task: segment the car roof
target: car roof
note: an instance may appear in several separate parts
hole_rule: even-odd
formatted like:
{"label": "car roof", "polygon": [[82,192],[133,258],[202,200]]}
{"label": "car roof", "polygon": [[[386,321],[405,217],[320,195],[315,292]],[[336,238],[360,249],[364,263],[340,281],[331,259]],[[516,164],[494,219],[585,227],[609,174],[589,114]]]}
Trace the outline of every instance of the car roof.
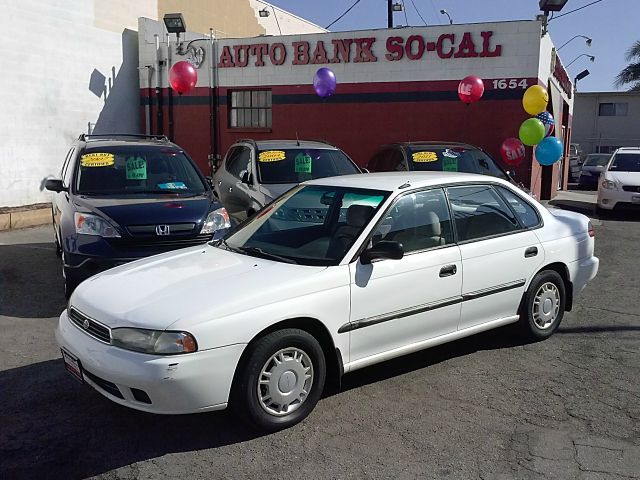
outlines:
{"label": "car roof", "polygon": [[499,178],[485,175],[454,172],[422,171],[408,171],[404,172],[383,172],[347,175],[311,180],[303,183],[303,185],[317,185],[346,187],[390,191],[403,191],[409,188],[420,188],[455,183],[498,183],[509,186],[510,183]]}
{"label": "car roof", "polygon": [[277,148],[295,148],[302,147],[320,149],[328,149],[337,150],[337,147],[321,140],[290,140],[286,139],[278,140],[260,140],[256,141],[248,139],[238,140],[238,143],[254,143],[259,150],[263,150]]}
{"label": "car roof", "polygon": [[132,145],[141,146],[164,147],[164,148],[171,147],[176,149],[183,150],[182,148],[175,144],[167,141],[139,140],[106,139],[104,140],[89,140],[79,143],[89,149],[93,149],[107,147],[132,146]]}
{"label": "car roof", "polygon": [[413,141],[409,142],[396,142],[386,145],[387,146],[421,147],[423,146],[427,147],[432,146],[437,146],[456,147],[470,149],[479,149],[479,147],[466,143],[462,142],[440,141]]}
{"label": "car roof", "polygon": [[621,147],[617,149],[616,152],[632,152],[637,153],[635,152],[640,152],[640,147]]}

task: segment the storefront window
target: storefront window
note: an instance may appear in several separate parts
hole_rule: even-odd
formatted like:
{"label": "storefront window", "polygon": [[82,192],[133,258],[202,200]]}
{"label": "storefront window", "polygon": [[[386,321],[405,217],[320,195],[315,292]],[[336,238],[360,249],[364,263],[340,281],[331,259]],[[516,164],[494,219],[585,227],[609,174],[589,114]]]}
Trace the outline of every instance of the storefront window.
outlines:
{"label": "storefront window", "polygon": [[229,124],[230,128],[270,128],[272,117],[272,94],[270,90],[240,90],[230,92],[229,107]]}

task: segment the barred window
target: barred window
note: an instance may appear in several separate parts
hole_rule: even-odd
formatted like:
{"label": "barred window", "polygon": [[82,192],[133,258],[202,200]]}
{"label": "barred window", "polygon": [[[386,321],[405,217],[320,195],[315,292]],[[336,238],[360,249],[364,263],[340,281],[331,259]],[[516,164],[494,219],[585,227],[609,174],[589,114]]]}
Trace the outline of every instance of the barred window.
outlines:
{"label": "barred window", "polygon": [[270,90],[247,90],[241,91],[231,91],[229,110],[229,124],[230,128],[270,128],[272,124],[272,94]]}

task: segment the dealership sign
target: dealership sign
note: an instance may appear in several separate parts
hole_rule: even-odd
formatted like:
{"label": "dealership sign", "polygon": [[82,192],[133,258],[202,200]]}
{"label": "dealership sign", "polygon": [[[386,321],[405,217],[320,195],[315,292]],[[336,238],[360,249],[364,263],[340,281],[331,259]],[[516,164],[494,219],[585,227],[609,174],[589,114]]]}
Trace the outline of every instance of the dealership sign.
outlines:
{"label": "dealership sign", "polygon": [[411,61],[420,60],[431,55],[444,59],[451,59],[481,57],[498,57],[502,55],[502,46],[492,43],[493,31],[482,31],[479,36],[466,31],[461,37],[453,33],[446,33],[432,39],[418,34],[405,37],[392,35],[379,42],[377,37],[337,39],[327,41],[319,40],[314,42],[298,41],[285,44],[281,42],[229,45],[223,47],[219,57],[218,68],[241,68],[249,66],[262,67],[268,64],[279,66],[285,64],[297,65],[376,62],[381,61],[398,61],[405,58]]}

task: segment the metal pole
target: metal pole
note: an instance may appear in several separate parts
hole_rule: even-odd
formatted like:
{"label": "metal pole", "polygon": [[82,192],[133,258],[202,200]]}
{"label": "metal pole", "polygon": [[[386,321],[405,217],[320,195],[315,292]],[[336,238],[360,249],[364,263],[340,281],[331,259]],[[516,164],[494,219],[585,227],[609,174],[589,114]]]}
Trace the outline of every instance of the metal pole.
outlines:
{"label": "metal pole", "polygon": [[387,0],[388,6],[388,28],[393,28],[393,0]]}

